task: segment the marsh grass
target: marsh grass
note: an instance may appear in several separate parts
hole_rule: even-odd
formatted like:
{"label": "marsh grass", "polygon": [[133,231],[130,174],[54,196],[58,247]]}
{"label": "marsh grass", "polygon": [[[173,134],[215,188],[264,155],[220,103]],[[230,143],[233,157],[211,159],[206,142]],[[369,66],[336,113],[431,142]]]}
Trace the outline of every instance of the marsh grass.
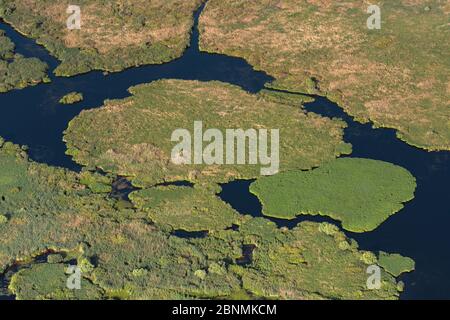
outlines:
{"label": "marsh grass", "polygon": [[76,162],[91,167],[96,167],[118,175],[130,177],[131,182],[137,187],[149,187],[161,183],[185,180],[196,183],[217,183],[230,181],[234,179],[250,179],[260,176],[261,165],[205,165],[176,165],[171,160],[171,152],[176,143],[171,141],[172,132],[180,128],[193,132],[194,121],[203,121],[204,129],[217,128],[223,132],[227,129],[280,129],[280,170],[309,169],[331,160],[340,155],[350,153],[351,146],[343,141],[343,131],[345,123],[336,119],[332,120],[301,110],[301,97],[275,95],[256,95],[248,93],[236,86],[215,81],[209,82],[174,80],[161,80],[155,82],[130,88],[131,97],[120,100],[106,101],[103,107],[83,112],[71,121],[64,137],[68,147],[67,153],[72,156]]}
{"label": "marsh grass", "polygon": [[49,50],[51,54],[58,58],[62,62],[54,72],[60,76],[70,76],[96,70],[115,72],[134,66],[165,63],[180,57],[189,43],[190,33],[193,23],[193,13],[201,4],[203,0],[137,0],[133,1],[119,0],[82,0],[77,2],[81,9],[81,30],[67,30],[66,21],[69,17],[66,10],[71,1],[47,0],[43,1],[11,0],[0,0],[0,17],[27,36],[35,39]]}
{"label": "marsh grass", "polygon": [[[16,295],[17,299],[178,299],[211,298],[229,299],[239,297],[279,299],[397,299],[399,294],[396,278],[383,271],[382,289],[378,290],[366,290],[366,262],[377,263],[376,255],[358,250],[355,242],[347,237],[334,226],[309,222],[302,223],[292,230],[278,229],[275,224],[265,219],[242,216],[236,221],[233,212],[215,196],[221,188],[208,185],[200,189],[190,187],[164,186],[136,192],[134,198],[138,209],[116,209],[114,200],[103,194],[98,194],[92,184],[108,184],[110,180],[88,172],[76,173],[31,162],[22,147],[0,140],[0,212],[9,218],[0,225],[0,277],[13,266],[26,264],[26,268],[8,274],[10,292]],[[186,239],[171,235],[174,223],[183,228],[194,228],[201,224],[211,230],[206,237]],[[65,269],[68,264],[78,264],[83,270],[80,291],[67,290]],[[244,265],[239,265],[244,254],[243,247],[252,245],[252,260]],[[189,211],[203,209],[206,216],[199,220]],[[224,229],[228,224],[227,218],[239,225],[237,229]],[[39,257],[50,252],[45,260]],[[231,214],[221,216],[227,209]],[[182,212],[185,216],[173,215]]]}
{"label": "marsh grass", "polygon": [[252,65],[276,78],[271,87],[297,92],[318,93],[336,102],[350,114],[362,122],[373,121],[377,126],[397,129],[399,137],[410,144],[430,150],[450,150],[450,55],[450,31],[448,18],[450,7],[448,1],[433,0],[424,2],[407,0],[381,2],[382,30],[368,30],[366,25],[368,2],[354,0],[330,1],[284,0],[278,2],[235,0],[209,0],[201,16],[199,28],[201,32],[200,45],[202,50],[245,58]]}
{"label": "marsh grass", "polygon": [[361,232],[372,231],[393,214],[401,210],[404,203],[413,199],[416,186],[416,180],[407,170],[389,163],[367,159],[349,158],[338,159],[311,171],[291,171],[274,176],[261,178],[251,185],[250,190],[259,198],[263,205],[263,214],[272,217],[288,219],[293,219],[298,215],[323,215],[341,221],[344,229],[355,232]]}

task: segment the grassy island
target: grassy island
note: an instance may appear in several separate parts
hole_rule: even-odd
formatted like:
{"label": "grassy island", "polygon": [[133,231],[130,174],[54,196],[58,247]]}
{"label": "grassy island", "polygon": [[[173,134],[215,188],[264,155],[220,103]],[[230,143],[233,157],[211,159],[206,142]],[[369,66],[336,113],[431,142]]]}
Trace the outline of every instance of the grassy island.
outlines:
{"label": "grassy island", "polygon": [[64,138],[68,147],[68,154],[73,156],[74,160],[89,167],[98,167],[105,171],[129,177],[135,186],[146,187],[165,182],[176,181],[225,182],[235,179],[250,179],[260,176],[262,165],[238,165],[174,164],[171,160],[172,150],[177,143],[171,141],[172,133],[180,128],[193,132],[194,121],[203,121],[204,131],[211,128],[216,128],[224,132],[228,129],[279,129],[279,153],[280,171],[292,169],[310,169],[351,151],[351,146],[343,141],[343,130],[345,123],[339,120],[333,120],[303,111],[298,103],[277,102],[262,95],[250,94],[235,86],[219,82],[207,82],[172,80],[163,80],[130,88],[131,97],[125,99],[106,101],[103,107],[83,112],[70,123]]}
{"label": "grassy island", "polygon": [[260,199],[263,205],[263,213],[268,216],[287,219],[292,219],[299,215],[323,215],[341,221],[344,228],[349,231],[358,232],[372,231],[390,216],[403,208],[403,203],[413,199],[416,186],[416,180],[407,170],[389,163],[369,159],[341,158],[310,171],[292,171],[258,179],[251,187],[251,191]]}
{"label": "grassy island", "polygon": [[415,262],[411,258],[405,257],[399,254],[390,254],[383,252],[379,252],[379,265],[384,268],[384,269],[395,277],[397,277],[402,274],[413,271],[415,268]]}
{"label": "grassy island", "polygon": [[64,96],[59,100],[59,103],[64,104],[74,104],[83,101],[84,98],[82,93],[75,92],[71,92]]}

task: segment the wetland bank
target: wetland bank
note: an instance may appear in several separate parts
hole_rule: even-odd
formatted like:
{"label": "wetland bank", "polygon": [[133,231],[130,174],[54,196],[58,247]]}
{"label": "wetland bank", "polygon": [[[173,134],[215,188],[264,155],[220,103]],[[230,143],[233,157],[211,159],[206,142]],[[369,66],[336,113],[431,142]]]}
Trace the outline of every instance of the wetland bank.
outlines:
{"label": "wetland bank", "polygon": [[[445,228],[449,209],[445,196],[448,186],[448,153],[430,153],[408,146],[396,139],[394,132],[356,123],[328,100],[315,96],[313,103],[309,97],[260,90],[273,79],[264,73],[256,72],[242,60],[199,52],[197,47],[198,33],[194,27],[191,46],[180,59],[164,65],[141,67],[106,76],[97,71],[71,78],[52,77],[52,84],[0,95],[1,106],[16,105],[16,109],[6,108],[6,117],[0,125],[0,135],[16,143],[29,146],[31,162],[23,149],[6,142],[2,148],[2,180],[2,192],[6,200],[0,203],[7,221],[0,226],[5,231],[0,246],[0,261],[3,268],[15,261],[38,255],[51,247],[70,253],[85,270],[83,276],[88,284],[79,297],[61,288],[65,259],[53,259],[15,274],[9,285],[18,298],[164,298],[235,297],[243,291],[253,297],[280,298],[326,298],[337,299],[360,298],[396,298],[402,289],[395,279],[399,272],[412,270],[410,261],[379,253],[379,257],[365,250],[397,253],[414,258],[417,270],[401,277],[405,284],[404,297],[445,297],[449,291],[445,276],[450,260],[445,249],[449,241]],[[103,148],[108,156],[108,137],[113,137],[122,146],[110,145],[115,151],[130,155],[134,144],[142,145],[157,129],[147,127],[142,138],[125,124],[138,120],[121,105],[132,100],[137,111],[148,106],[136,103],[139,99],[160,100],[181,114],[190,110],[176,109],[180,101],[204,104],[204,108],[240,106],[232,99],[247,101],[248,109],[258,103],[283,110],[295,110],[303,130],[299,134],[308,136],[309,153],[301,154],[302,146],[287,142],[288,150],[298,150],[301,161],[287,161],[294,169],[310,169],[331,161],[338,155],[385,161],[407,169],[417,180],[415,199],[373,231],[359,234],[343,233],[334,224],[306,221],[308,216],[291,222],[291,228],[277,228],[276,224],[250,211],[259,209],[252,207],[240,211],[238,202],[245,202],[252,196],[248,192],[232,197],[229,205],[216,195],[229,190],[219,184],[256,178],[252,168],[234,168],[231,176],[219,171],[212,175],[189,175],[188,171],[172,172],[169,178],[148,172],[146,166],[158,164],[158,157],[141,162],[114,162],[118,158],[102,156],[102,150],[92,150],[93,143]],[[110,198],[110,184],[122,173],[140,188],[128,196],[135,206],[126,208],[118,206],[118,199]],[[365,290],[367,265],[378,263],[383,267],[383,289],[378,291]],[[37,55],[43,53],[34,43],[5,28],[20,50]],[[71,91],[85,94],[83,103],[65,108],[58,106],[58,98]],[[66,148],[61,135],[73,118],[65,139],[72,141],[72,153],[81,166],[64,155]],[[266,118],[255,112],[258,122],[282,121],[282,114]],[[176,237],[183,230],[203,233],[200,237]],[[205,103],[209,90],[220,90],[213,103]],[[125,120],[119,123],[125,131],[110,130],[115,119]],[[139,93],[137,98],[126,93],[129,87],[148,82],[130,91]],[[55,165],[78,170],[87,165],[80,173],[54,168]],[[86,171],[97,167],[106,172],[100,176]],[[193,182],[191,186],[176,186],[181,179]],[[54,68],[57,64],[49,57],[43,57]],[[224,83],[180,80],[218,80]],[[105,114],[111,120],[98,125]],[[161,115],[156,112],[143,123]],[[46,121],[46,126],[39,126],[37,119]],[[102,105],[105,99],[111,99],[98,109],[88,108]],[[331,130],[322,129],[314,123],[320,123]],[[24,125],[18,125],[18,113]],[[50,152],[42,152],[43,143]],[[243,265],[243,256],[251,256]],[[93,109],[78,115],[82,109]],[[91,129],[86,131],[79,130],[80,126]],[[410,200],[407,194],[400,202]],[[55,281],[47,281],[56,273]],[[233,121],[245,121],[242,116]],[[43,195],[36,202],[36,194]],[[246,251],[252,245],[252,254]]]}

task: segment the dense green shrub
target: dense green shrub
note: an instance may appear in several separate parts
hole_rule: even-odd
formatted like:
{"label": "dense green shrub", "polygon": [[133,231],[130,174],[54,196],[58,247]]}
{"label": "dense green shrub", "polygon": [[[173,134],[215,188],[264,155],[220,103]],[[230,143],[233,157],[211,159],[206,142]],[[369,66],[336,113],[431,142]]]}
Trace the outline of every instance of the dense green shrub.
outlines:
{"label": "dense green shrub", "polygon": [[13,89],[18,89],[37,84],[41,82],[48,82],[49,80],[46,73],[48,68],[47,64],[36,58],[26,58],[21,55],[14,53],[15,46],[11,40],[5,36],[4,32],[0,30],[0,92],[6,92]]}
{"label": "dense green shrub", "polygon": [[347,158],[341,158],[324,165],[317,169],[309,171],[292,171],[269,177],[262,177],[251,185],[251,191],[258,196],[263,205],[263,213],[268,216],[287,219],[292,219],[299,215],[323,215],[341,221],[344,228],[354,232],[370,231],[376,228],[390,216],[403,208],[403,203],[413,199],[416,185],[415,179],[407,170],[389,163],[367,159]]}
{"label": "dense green shrub", "polygon": [[59,103],[64,104],[74,104],[82,101],[83,99],[84,98],[82,93],[75,92],[71,92],[63,96],[59,101]]}

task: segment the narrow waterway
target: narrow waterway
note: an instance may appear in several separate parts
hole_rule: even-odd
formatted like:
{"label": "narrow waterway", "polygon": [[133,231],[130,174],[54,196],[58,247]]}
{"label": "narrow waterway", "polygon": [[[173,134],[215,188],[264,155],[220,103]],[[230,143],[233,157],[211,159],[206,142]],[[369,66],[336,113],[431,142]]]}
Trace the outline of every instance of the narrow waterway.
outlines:
{"label": "narrow waterway", "polygon": [[[257,92],[273,79],[264,73],[254,71],[252,67],[242,59],[200,52],[198,48],[198,36],[197,25],[201,8],[196,14],[196,21],[190,47],[180,59],[163,65],[145,66],[129,69],[122,72],[106,75],[97,71],[70,78],[51,77],[53,82],[0,95],[0,136],[12,142],[30,147],[30,157],[35,161],[74,170],[81,169],[65,153],[66,147],[62,140],[63,133],[69,122],[82,110],[100,106],[105,99],[123,98],[129,95],[127,89],[131,86],[166,78],[207,81],[216,80],[235,84],[250,92]],[[326,116],[343,118],[349,125],[345,132],[345,140],[353,145],[353,157],[362,157],[386,161],[402,166],[410,171],[417,179],[418,186],[415,200],[408,203],[402,211],[390,218],[373,232],[361,234],[346,233],[358,241],[362,249],[377,251],[397,252],[413,258],[416,262],[416,271],[401,277],[406,285],[402,299],[413,299],[450,298],[450,279],[446,276],[450,267],[450,214],[450,152],[428,152],[410,146],[397,139],[393,130],[385,129],[373,129],[370,124],[360,124],[354,121],[335,104],[322,97],[315,97],[316,101],[305,106],[307,110]],[[247,191],[251,181],[237,181],[223,186],[223,191],[220,196],[240,212],[261,217],[261,206],[258,200]],[[47,62],[52,71],[58,63],[48,52],[33,41],[22,36],[7,25],[0,22],[0,26],[15,43],[17,52],[29,57],[34,55]],[[63,106],[58,103],[60,97],[72,91],[83,92],[85,99],[82,103]],[[294,221],[272,220],[280,226],[292,227],[302,220],[330,221],[323,217],[302,217]],[[180,236],[189,237],[193,235],[180,233]],[[194,234],[195,238],[204,234]]]}

